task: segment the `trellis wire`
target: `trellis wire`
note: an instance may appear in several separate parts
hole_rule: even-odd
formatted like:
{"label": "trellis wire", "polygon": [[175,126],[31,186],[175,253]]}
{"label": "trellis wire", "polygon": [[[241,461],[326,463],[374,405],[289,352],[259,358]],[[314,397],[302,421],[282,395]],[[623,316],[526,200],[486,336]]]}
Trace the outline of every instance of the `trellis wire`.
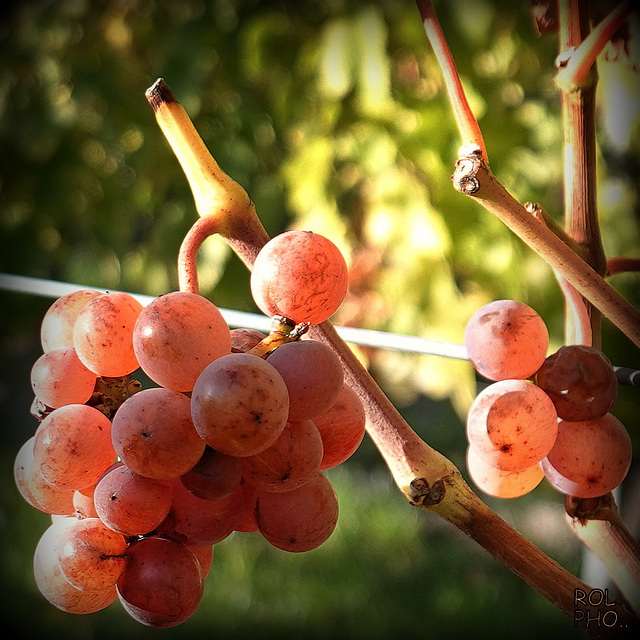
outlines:
{"label": "trellis wire", "polygon": [[[383,331],[341,326],[336,326],[336,331],[347,343],[379,349],[386,349],[417,354],[437,356],[461,360],[469,360],[464,344],[432,340],[410,335],[390,333]],[[83,289],[88,288],[103,292],[115,290],[4,273],[0,273],[0,290],[4,290],[46,297],[55,298]],[[218,308],[230,327],[254,329],[268,333],[271,327],[271,319],[264,315],[225,308]],[[640,370],[615,366],[616,373],[619,383],[640,388]],[[126,291],[144,305],[148,304],[156,297]]]}

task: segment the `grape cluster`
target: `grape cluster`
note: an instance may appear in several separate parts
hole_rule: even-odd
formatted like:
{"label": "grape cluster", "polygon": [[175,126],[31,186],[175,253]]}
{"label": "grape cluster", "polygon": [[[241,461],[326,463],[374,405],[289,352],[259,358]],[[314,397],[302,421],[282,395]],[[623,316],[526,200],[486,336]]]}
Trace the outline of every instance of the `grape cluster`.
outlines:
{"label": "grape cluster", "polygon": [[549,338],[546,326],[541,317],[528,305],[512,300],[497,300],[482,307],[473,314],[465,329],[464,341],[470,361],[479,373],[492,382],[478,394],[467,415],[467,469],[474,483],[489,495],[506,498],[518,497],[532,491],[544,477],[561,493],[581,498],[591,498],[606,494],[621,483],[630,468],[632,453],[630,437],[621,422],[610,413],[617,396],[617,379],[612,364],[600,350],[586,345],[566,345],[547,357]]}
{"label": "grape cluster", "polygon": [[[173,627],[190,617],[201,602],[204,581],[213,563],[213,546],[235,532],[258,532],[275,547],[290,552],[309,551],[327,540],[337,524],[338,497],[323,471],[342,463],[356,451],[364,435],[365,415],[362,401],[344,381],[341,362],[332,349],[293,330],[274,347],[270,336],[248,329],[230,329],[215,305],[196,293],[182,291],[163,294],[145,307],[127,293],[81,290],[56,300],[42,321],[41,340],[44,353],[33,366],[31,379],[35,397],[33,411],[41,420],[34,435],[20,448],[13,471],[20,494],[34,507],[53,516],[35,551],[34,570],[38,589],[56,608],[80,614],[98,611],[118,599],[126,611],[138,621],[156,627]],[[258,306],[270,315],[286,315],[286,320],[273,323],[277,327],[323,322],[338,308],[346,292],[347,268],[339,250],[322,235],[294,230],[273,238],[259,254],[250,282]],[[140,369],[156,386],[144,387],[132,377]]]}

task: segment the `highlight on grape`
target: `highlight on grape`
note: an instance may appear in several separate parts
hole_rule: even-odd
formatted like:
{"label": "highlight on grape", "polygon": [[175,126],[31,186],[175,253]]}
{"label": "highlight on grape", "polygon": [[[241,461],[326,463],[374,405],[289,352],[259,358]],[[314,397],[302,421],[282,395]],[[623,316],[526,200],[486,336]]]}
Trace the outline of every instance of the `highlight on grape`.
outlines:
{"label": "highlight on grape", "polygon": [[631,465],[632,451],[630,437],[623,424],[610,413],[617,399],[617,378],[612,364],[600,350],[588,345],[565,345],[548,356],[548,331],[541,317],[526,304],[512,300],[497,300],[481,307],[471,317],[465,329],[464,341],[472,364],[478,373],[491,382],[476,397],[467,415],[467,472],[476,486],[489,495],[504,498],[519,497],[533,490],[544,478],[561,493],[579,498],[592,498],[607,494],[623,481]]}
{"label": "highlight on grape", "polygon": [[[40,423],[16,456],[13,475],[19,492],[32,507],[51,515],[52,521],[35,548],[34,573],[38,589],[51,604],[68,613],[83,614],[99,611],[117,600],[136,621],[154,627],[173,627],[190,618],[202,599],[204,581],[212,568],[214,545],[232,535],[258,533],[276,548],[293,553],[315,549],[330,537],[338,521],[338,499],[323,471],[349,459],[365,436],[365,413],[362,401],[344,380],[341,362],[330,348],[303,335],[308,325],[324,321],[338,308],[347,291],[347,265],[335,245],[317,233],[296,231],[276,236],[260,255],[251,281],[258,306],[294,330],[283,336],[276,331],[268,336],[247,328],[230,330],[216,306],[196,292],[178,291],[159,296],[144,308],[131,294],[82,290],[64,296],[52,303],[41,324],[42,354],[32,367],[31,382],[35,396],[32,412]],[[142,371],[155,385],[143,389],[135,374]]]}

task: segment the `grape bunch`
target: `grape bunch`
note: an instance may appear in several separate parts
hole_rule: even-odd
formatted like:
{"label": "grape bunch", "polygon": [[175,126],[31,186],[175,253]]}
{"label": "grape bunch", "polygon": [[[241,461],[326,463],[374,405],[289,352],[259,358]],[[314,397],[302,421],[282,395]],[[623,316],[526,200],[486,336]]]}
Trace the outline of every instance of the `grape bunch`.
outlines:
{"label": "grape bunch", "polygon": [[492,382],[479,393],[470,408],[467,418],[467,469],[474,483],[488,495],[505,498],[519,497],[533,490],[544,478],[561,493],[581,498],[592,498],[606,494],[622,482],[630,468],[632,453],[630,437],[621,422],[610,413],[617,398],[617,379],[612,364],[600,350],[586,345],[566,345],[547,357],[549,342],[548,330],[542,318],[528,305],[514,300],[497,300],[482,307],[473,314],[465,329],[464,342],[471,362],[478,372]]}
{"label": "grape bunch", "polygon": [[[331,348],[302,334],[308,325],[325,321],[340,305],[347,289],[347,268],[341,253],[329,240],[313,232],[291,231],[271,239],[258,256],[251,278],[252,293],[263,312],[278,317],[273,326],[294,328],[278,343],[254,329],[230,329],[215,304],[198,294],[179,290],[160,296],[145,307],[128,293],[82,290],[61,297],[46,311],[41,330],[43,354],[33,366],[31,380],[35,396],[33,412],[40,420],[34,435],[19,449],[14,468],[15,482],[24,499],[35,508],[52,515],[52,523],[39,540],[33,559],[37,588],[53,605],[69,613],[83,614],[98,611],[117,600],[136,621],[155,627],[172,627],[191,617],[202,599],[204,580],[212,566],[214,545],[236,532],[257,532],[282,551],[303,552],[316,548],[328,539],[337,524],[338,504],[335,491],[323,472],[342,463],[356,451],[364,435],[365,415],[361,398],[344,381],[341,361]],[[138,370],[153,382],[145,389],[134,377]]]}

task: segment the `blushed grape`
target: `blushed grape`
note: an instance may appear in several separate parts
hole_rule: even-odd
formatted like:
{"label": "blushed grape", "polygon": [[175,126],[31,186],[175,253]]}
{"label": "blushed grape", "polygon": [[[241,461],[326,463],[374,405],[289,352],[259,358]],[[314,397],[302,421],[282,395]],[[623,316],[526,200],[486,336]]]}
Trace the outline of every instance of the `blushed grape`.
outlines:
{"label": "blushed grape", "polygon": [[239,458],[226,455],[207,447],[202,456],[195,466],[180,478],[183,485],[197,497],[208,500],[215,500],[223,498],[231,494],[240,484],[242,477],[242,464]]}
{"label": "blushed grape", "polygon": [[464,342],[470,360],[478,372],[488,379],[496,381],[507,379],[525,379],[533,376],[545,360],[549,341],[548,331],[544,322],[535,310],[523,303],[512,300],[497,300],[483,306],[472,315],[466,326],[464,334]]}
{"label": "blushed grape", "polygon": [[197,378],[205,367],[218,357],[231,352],[231,338],[229,329],[217,306],[202,296],[189,292],[172,292],[157,298],[142,310],[136,322],[133,335],[134,351],[142,369],[151,379],[161,386],[179,391],[191,391]]}
{"label": "blushed grape", "polygon": [[253,266],[250,283],[253,297],[258,307],[268,316],[281,315],[291,320],[296,324],[306,322],[318,324],[329,318],[338,309],[346,294],[348,286],[348,268],[340,251],[330,240],[319,234],[308,231],[295,230],[283,233],[271,239],[260,251]]}

